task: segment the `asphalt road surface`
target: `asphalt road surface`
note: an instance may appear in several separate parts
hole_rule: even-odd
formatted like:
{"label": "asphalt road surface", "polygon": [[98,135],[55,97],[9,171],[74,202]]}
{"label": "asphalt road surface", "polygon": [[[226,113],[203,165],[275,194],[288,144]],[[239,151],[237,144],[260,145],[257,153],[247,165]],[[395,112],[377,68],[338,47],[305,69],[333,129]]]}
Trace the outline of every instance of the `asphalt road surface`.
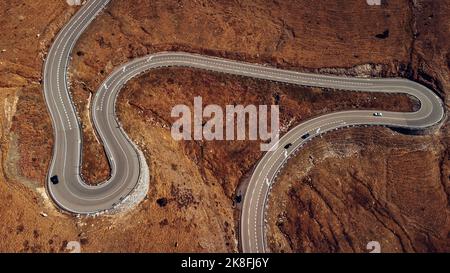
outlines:
{"label": "asphalt road surface", "polygon": [[[267,252],[265,229],[265,210],[271,185],[279,171],[292,153],[313,137],[331,130],[356,125],[380,125],[421,130],[439,124],[445,115],[442,102],[431,90],[417,83],[404,79],[373,79],[329,76],[296,72],[259,65],[181,52],[163,52],[139,58],[117,68],[102,84],[96,93],[92,103],[91,112],[94,125],[104,145],[111,168],[111,178],[97,186],[88,186],[80,176],[82,139],[80,123],[70,95],[67,79],[67,70],[72,49],[80,35],[101,10],[108,4],[109,0],[89,0],[59,33],[47,55],[44,71],[44,92],[47,105],[52,118],[55,140],[52,159],[47,178],[47,191],[58,207],[69,212],[79,214],[90,214],[112,209],[132,192],[142,175],[142,165],[136,146],[130,141],[117,119],[115,112],[115,101],[122,86],[133,77],[155,68],[175,66],[189,67],[274,81],[308,86],[332,88],[353,91],[399,93],[411,95],[420,101],[421,107],[417,112],[398,112],[357,110],[336,112],[316,117],[300,124],[282,137],[277,148],[266,153],[256,167],[244,195],[240,226],[240,236],[242,252]],[[54,185],[49,179],[56,174],[60,182]],[[374,112],[382,112],[382,116],[374,116]],[[283,148],[288,144],[293,144],[287,149]]]}

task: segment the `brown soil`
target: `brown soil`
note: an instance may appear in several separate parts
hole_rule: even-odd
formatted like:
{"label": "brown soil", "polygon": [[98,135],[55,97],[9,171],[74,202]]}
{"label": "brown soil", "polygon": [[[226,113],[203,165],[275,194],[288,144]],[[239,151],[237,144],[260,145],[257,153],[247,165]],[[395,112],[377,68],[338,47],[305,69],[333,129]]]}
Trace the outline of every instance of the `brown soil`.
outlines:
{"label": "brown soil", "polygon": [[45,52],[56,32],[76,10],[68,7],[61,1],[1,1],[0,6],[0,24],[2,28],[0,35],[0,126],[1,136],[0,201],[0,252],[64,252],[68,241],[77,240],[78,228],[75,220],[55,211],[46,198],[43,183],[50,158],[52,146],[52,128],[43,98],[40,84],[42,61]]}
{"label": "brown soil", "polygon": [[[270,248],[276,252],[366,252],[366,244],[373,240],[379,241],[383,251],[396,252],[448,252],[450,248],[449,239],[450,229],[449,206],[450,185],[449,123],[434,135],[418,137],[395,135],[384,129],[354,129],[331,134],[323,139],[316,140],[290,162],[275,185],[271,196],[268,223]],[[449,36],[449,21],[450,4],[442,1],[415,1],[409,4],[413,17],[409,19],[413,40],[409,48],[410,54],[409,61],[400,65],[399,74],[418,80],[431,87],[442,95],[448,106],[448,91],[450,87]],[[310,167],[298,168],[299,164]]]}
{"label": "brown soil", "polygon": [[447,235],[450,231],[448,199],[445,190],[448,185],[448,170],[441,172],[444,164],[448,164],[448,158],[444,158],[445,147],[437,135],[431,136],[407,136],[395,133],[388,129],[372,128],[359,128],[336,131],[315,140],[300,151],[298,155],[291,160],[278,179],[271,193],[268,223],[270,248],[277,252],[366,252],[366,244],[371,241],[379,241],[383,252],[449,252],[450,246]]}
{"label": "brown soil", "polygon": [[[354,97],[349,94],[279,85],[272,83],[197,71],[169,69],[151,73],[129,83],[121,95],[118,110],[125,129],[145,152],[152,174],[148,199],[128,214],[109,217],[74,219],[54,210],[42,190],[51,154],[52,137],[50,121],[42,95],[40,82],[42,59],[56,32],[76,10],[62,1],[6,1],[0,4],[2,30],[0,37],[1,160],[0,195],[0,218],[5,219],[0,227],[0,251],[63,251],[68,240],[81,240],[83,251],[237,251],[236,220],[231,197],[241,177],[260,157],[257,143],[239,142],[174,142],[167,127],[170,123],[167,109],[175,102],[192,103],[193,95],[201,93],[207,101],[223,105],[235,101],[251,103],[271,103],[278,93],[286,108],[282,116],[285,125],[292,120],[292,125],[309,116],[333,110],[356,107],[376,107],[378,103],[397,109],[407,109],[412,106],[408,100],[381,96],[374,100],[363,94]],[[83,173],[88,181],[95,182],[107,178],[109,171],[102,148],[96,141],[87,116],[89,96],[114,67],[135,57],[163,50],[185,50],[303,70],[328,68],[327,73],[339,73],[406,76],[426,82],[443,95],[448,88],[449,78],[448,27],[448,4],[441,0],[413,5],[411,1],[391,1],[381,8],[365,6],[364,1],[318,2],[311,6],[308,1],[279,2],[275,1],[216,2],[200,1],[126,1],[114,0],[102,15],[97,18],[82,37],[75,49],[71,69],[74,98],[82,115],[85,143]],[[410,194],[403,197],[396,215],[404,215],[420,224],[419,228],[398,222],[405,236],[403,249],[420,251],[445,249],[441,239],[444,229],[441,219],[434,224],[422,225],[429,218],[431,209],[442,209],[442,194],[435,190],[439,170],[442,175],[442,187],[448,191],[448,141],[443,138],[448,132],[442,131],[434,137],[420,137],[426,147],[430,141],[441,146],[424,150],[423,170],[431,170],[429,179],[419,180],[435,199],[420,215],[413,198],[426,198]],[[271,227],[274,251],[300,251],[301,240],[286,248],[275,248],[289,237],[295,238],[294,220],[282,232]],[[408,137],[387,134],[385,142],[368,143],[376,150],[382,150],[398,140],[410,141]],[[395,158],[389,167],[393,171],[417,173],[409,165],[409,161]],[[421,245],[414,243],[413,234],[426,238]],[[375,36],[389,29],[389,37],[383,39]],[[303,211],[291,211],[293,220]],[[327,250],[319,247],[310,247],[310,251]],[[378,132],[363,132],[373,138]],[[275,217],[270,221],[276,221],[277,211],[269,210]],[[401,186],[406,184],[403,180],[394,182]],[[285,192],[280,191],[280,198],[285,198]],[[338,161],[344,168],[348,162]],[[398,243],[392,239],[392,249]],[[48,217],[39,216],[43,210]],[[343,238],[337,245],[346,244]],[[349,68],[341,71],[335,67]],[[373,153],[374,158],[382,153]]]}

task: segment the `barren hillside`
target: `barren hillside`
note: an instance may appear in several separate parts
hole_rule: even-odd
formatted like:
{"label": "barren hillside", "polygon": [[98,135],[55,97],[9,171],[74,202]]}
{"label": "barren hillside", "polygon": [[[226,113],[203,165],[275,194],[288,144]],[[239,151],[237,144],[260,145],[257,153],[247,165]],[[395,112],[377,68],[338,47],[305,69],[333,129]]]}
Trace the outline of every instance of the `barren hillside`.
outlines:
{"label": "barren hillside", "polygon": [[[27,252],[64,251],[68,241],[75,240],[82,242],[82,250],[94,252],[157,251],[238,251],[236,228],[238,219],[233,199],[236,188],[261,155],[258,142],[174,142],[170,135],[170,108],[179,103],[192,104],[194,95],[202,95],[206,103],[225,104],[281,104],[281,120],[285,130],[311,116],[342,109],[361,108],[378,108],[408,111],[418,105],[403,96],[352,94],[343,91],[312,89],[188,69],[175,68],[155,70],[130,81],[120,95],[117,109],[125,129],[145,153],[151,172],[150,191],[145,201],[128,214],[92,218],[77,218],[57,212],[47,198],[43,187],[52,149],[52,132],[50,119],[44,102],[41,83],[43,58],[55,34],[76,10],[64,1],[43,1],[19,0],[0,3],[0,118],[1,122],[0,217],[0,251],[22,251]],[[450,84],[449,21],[449,4],[444,1],[418,1],[396,0],[380,7],[366,5],[365,1],[300,1],[174,1],[112,0],[110,4],[84,33],[75,48],[70,69],[73,95],[84,125],[83,175],[90,184],[108,178],[109,168],[89,122],[89,99],[103,79],[118,65],[139,56],[164,50],[180,50],[230,58],[304,71],[339,74],[409,77],[427,84],[446,99]],[[382,240],[389,251],[448,251],[449,135],[446,127],[430,136],[407,136],[376,128],[339,131],[314,141],[295,157],[283,172],[271,195],[268,223],[270,247],[274,251],[365,251],[365,240]],[[307,160],[310,168],[302,168]]]}

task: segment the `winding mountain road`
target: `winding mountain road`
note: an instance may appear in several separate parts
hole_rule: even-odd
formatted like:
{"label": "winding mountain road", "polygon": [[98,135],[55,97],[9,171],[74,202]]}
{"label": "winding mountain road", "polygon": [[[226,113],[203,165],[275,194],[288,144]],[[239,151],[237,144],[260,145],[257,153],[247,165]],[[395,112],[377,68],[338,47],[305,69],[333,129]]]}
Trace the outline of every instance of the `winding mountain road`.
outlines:
{"label": "winding mountain road", "polygon": [[[88,186],[80,176],[82,141],[81,126],[69,90],[67,79],[67,72],[71,52],[80,35],[101,10],[108,4],[109,0],[89,0],[79,10],[57,36],[47,55],[44,70],[44,90],[45,98],[53,123],[55,143],[46,185],[48,193],[57,206],[66,211],[78,214],[90,214],[112,209],[129,196],[139,182],[149,183],[143,173],[148,172],[144,159],[137,148],[122,129],[115,113],[115,101],[123,85],[133,77],[155,68],[175,66],[188,67],[300,85],[340,89],[350,91],[401,93],[410,95],[420,100],[421,106],[418,111],[405,113],[384,111],[382,116],[374,116],[372,111],[359,110],[336,112],[319,116],[302,123],[288,132],[280,139],[278,148],[266,153],[256,167],[244,195],[240,226],[241,247],[244,252],[267,252],[264,214],[271,185],[280,169],[292,153],[313,137],[334,129],[355,125],[381,125],[413,129],[424,129],[439,124],[445,115],[442,101],[431,90],[417,83],[404,79],[373,79],[329,76],[296,72],[259,65],[181,52],[163,52],[138,58],[117,68],[101,85],[96,93],[92,103],[91,112],[95,128],[104,145],[111,168],[111,178],[97,186]],[[55,175],[59,176],[59,184],[53,184],[49,178]],[[288,143],[293,144],[287,149],[283,148]]]}

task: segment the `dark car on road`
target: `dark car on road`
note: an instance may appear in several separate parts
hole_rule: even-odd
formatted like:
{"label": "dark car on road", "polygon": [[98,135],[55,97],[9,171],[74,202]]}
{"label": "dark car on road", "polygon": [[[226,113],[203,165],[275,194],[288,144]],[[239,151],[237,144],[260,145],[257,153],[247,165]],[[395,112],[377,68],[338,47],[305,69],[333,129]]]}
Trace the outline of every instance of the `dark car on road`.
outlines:
{"label": "dark car on road", "polygon": [[56,175],[55,175],[51,177],[50,180],[54,185],[58,184],[59,182],[58,176]]}
{"label": "dark car on road", "polygon": [[304,139],[307,139],[310,135],[311,134],[307,133],[305,134],[300,138]]}
{"label": "dark car on road", "polygon": [[242,195],[241,194],[237,194],[239,195],[236,195],[234,199],[235,203],[241,203],[242,199]]}
{"label": "dark car on road", "polygon": [[285,145],[284,148],[285,149],[289,149],[292,145],[292,143],[289,143]]}

